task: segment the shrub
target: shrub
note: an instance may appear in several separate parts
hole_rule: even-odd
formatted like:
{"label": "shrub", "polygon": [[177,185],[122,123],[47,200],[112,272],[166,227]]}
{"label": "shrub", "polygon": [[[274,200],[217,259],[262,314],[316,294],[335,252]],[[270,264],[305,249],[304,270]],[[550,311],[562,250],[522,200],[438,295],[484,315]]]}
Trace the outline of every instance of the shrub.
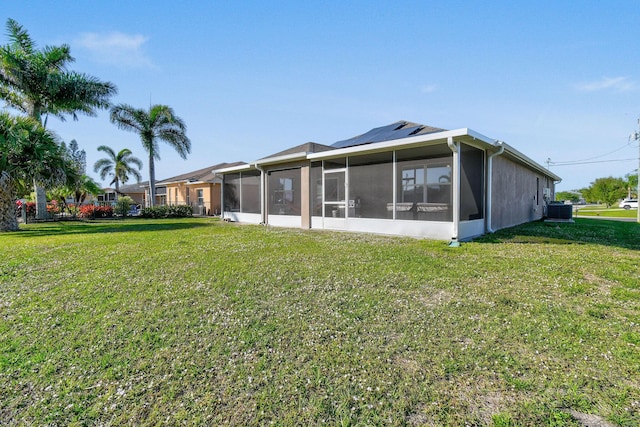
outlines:
{"label": "shrub", "polygon": [[115,207],[114,212],[118,215],[125,217],[129,214],[131,205],[135,203],[132,197],[126,196],[119,197]]}
{"label": "shrub", "polygon": [[193,210],[191,206],[185,205],[173,205],[171,206],[163,206],[151,207],[143,208],[140,214],[141,217],[146,218],[173,218],[188,217],[192,216]]}
{"label": "shrub", "polygon": [[52,200],[46,205],[47,211],[50,214],[57,214],[61,213],[62,210],[60,206],[56,200]]}
{"label": "shrub", "polygon": [[113,208],[110,206],[100,206],[88,205],[84,205],[79,208],[79,216],[82,218],[109,218],[113,216]]}
{"label": "shrub", "polygon": [[27,202],[23,203],[19,200],[17,201],[16,202],[16,213],[18,217],[22,217],[22,210],[26,205],[26,212],[27,218],[34,218],[36,213],[36,203],[34,202]]}

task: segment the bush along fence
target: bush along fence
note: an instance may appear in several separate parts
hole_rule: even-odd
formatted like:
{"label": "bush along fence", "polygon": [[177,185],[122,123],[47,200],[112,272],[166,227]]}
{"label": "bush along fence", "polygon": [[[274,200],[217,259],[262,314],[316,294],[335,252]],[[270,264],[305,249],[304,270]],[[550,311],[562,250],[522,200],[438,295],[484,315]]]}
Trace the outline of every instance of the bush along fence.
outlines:
{"label": "bush along fence", "polygon": [[[123,203],[114,206],[105,204],[97,205],[84,205],[77,207],[73,205],[68,205],[63,210],[54,204],[48,204],[48,218],[45,220],[54,221],[80,219],[102,219],[119,217],[138,216],[144,218],[180,218],[193,216],[193,207],[188,205],[168,205],[144,208],[140,209],[137,205],[131,204],[124,200]],[[26,223],[35,222],[36,211],[34,202],[26,202],[24,203],[17,203],[16,210],[17,216],[25,219]],[[27,215],[23,217],[23,209]]]}
{"label": "bush along fence", "polygon": [[148,207],[141,209],[140,216],[144,218],[174,218],[189,217],[193,215],[193,208],[188,205],[166,205],[164,206]]}

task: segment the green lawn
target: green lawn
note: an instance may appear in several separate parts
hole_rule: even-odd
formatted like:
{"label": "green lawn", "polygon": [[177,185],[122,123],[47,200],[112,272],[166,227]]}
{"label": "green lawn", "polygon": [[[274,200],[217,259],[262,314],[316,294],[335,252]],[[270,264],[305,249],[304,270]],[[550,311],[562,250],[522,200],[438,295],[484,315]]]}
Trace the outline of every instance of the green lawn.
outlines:
{"label": "green lawn", "polygon": [[25,425],[400,425],[580,426],[578,419],[605,419],[612,425],[637,426],[640,422],[640,224],[580,219],[574,224],[528,224],[450,249],[444,242],[355,234],[293,230],[231,224],[209,219],[181,219],[23,225],[23,231],[0,235],[0,425]]}
{"label": "green lawn", "polygon": [[574,205],[574,217],[595,216],[625,218],[637,218],[637,209],[628,209],[628,210],[614,206],[608,208],[602,204],[597,206],[591,205],[584,206],[578,205]]}

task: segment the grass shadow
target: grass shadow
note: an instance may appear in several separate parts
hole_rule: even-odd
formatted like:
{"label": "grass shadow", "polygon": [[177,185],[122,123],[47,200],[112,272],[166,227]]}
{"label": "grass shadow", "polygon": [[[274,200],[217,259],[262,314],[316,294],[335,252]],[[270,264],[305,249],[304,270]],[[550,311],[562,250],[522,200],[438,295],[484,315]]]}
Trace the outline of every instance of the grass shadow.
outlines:
{"label": "grass shadow", "polygon": [[191,229],[201,227],[209,227],[214,221],[204,221],[198,218],[189,219],[181,218],[177,219],[162,219],[152,220],[130,219],[122,220],[118,219],[83,221],[65,221],[35,224],[31,224],[21,227],[20,231],[11,234],[24,238],[68,235],[113,233],[132,232],[149,232],[167,230],[172,230]]}
{"label": "grass shadow", "polygon": [[534,244],[596,244],[619,247],[629,249],[640,249],[640,224],[629,222],[610,220],[577,218],[574,223],[555,223],[540,221],[525,224],[501,230],[474,240],[480,243],[511,243]]}

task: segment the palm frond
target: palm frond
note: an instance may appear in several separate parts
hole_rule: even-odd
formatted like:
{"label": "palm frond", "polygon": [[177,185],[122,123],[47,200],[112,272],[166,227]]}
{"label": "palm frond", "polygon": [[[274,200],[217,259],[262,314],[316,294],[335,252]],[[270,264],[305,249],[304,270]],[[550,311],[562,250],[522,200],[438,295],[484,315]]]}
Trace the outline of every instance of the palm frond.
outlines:
{"label": "palm frond", "polygon": [[33,51],[35,44],[31,38],[26,30],[16,21],[10,18],[8,18],[6,26],[7,26],[8,36],[12,43],[24,51],[28,53],[34,52]]}

